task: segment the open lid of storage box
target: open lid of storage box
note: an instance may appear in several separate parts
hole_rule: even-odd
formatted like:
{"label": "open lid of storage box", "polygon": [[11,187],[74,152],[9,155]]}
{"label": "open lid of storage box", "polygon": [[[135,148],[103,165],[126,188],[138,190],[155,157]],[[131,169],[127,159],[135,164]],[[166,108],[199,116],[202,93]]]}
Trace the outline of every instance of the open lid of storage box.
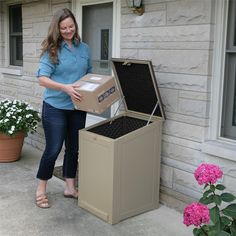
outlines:
{"label": "open lid of storage box", "polygon": [[112,65],[113,69],[120,91],[122,97],[125,101],[126,110],[131,111],[162,117],[165,120],[165,115],[158,87],[153,68],[151,61],[130,59],[112,58]]}

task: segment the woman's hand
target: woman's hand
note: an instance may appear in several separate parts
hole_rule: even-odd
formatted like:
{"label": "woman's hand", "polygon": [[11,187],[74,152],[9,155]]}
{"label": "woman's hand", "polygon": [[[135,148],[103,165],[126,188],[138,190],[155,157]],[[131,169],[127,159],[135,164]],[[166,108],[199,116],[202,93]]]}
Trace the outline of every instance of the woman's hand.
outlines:
{"label": "woman's hand", "polygon": [[64,86],[63,91],[64,91],[70,96],[74,99],[77,100],[82,100],[82,96],[77,90],[77,88],[80,86],[77,84],[67,84],[65,85]]}

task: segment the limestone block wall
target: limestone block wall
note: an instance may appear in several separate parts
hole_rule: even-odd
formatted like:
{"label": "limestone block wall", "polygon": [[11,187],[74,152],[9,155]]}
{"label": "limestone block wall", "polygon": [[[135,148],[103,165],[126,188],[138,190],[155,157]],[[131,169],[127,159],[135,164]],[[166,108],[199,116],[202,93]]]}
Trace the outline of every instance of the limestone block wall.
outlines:
{"label": "limestone block wall", "polygon": [[[71,0],[43,0],[39,1],[37,0],[29,1],[27,0],[21,1],[22,5],[23,35],[23,68],[11,67],[6,68],[3,66],[8,64],[8,59],[4,52],[8,46],[5,42],[7,39],[7,35],[3,28],[7,28],[7,8],[8,4],[15,4],[20,2],[16,0],[0,1],[0,99],[6,98],[15,98],[27,101],[35,108],[41,111],[43,88],[39,86],[36,76],[36,70],[37,72],[39,58],[41,51],[41,43],[47,34],[48,27],[54,12],[58,9],[64,7],[71,8]],[[45,142],[41,124],[39,124],[38,133],[32,135],[30,133],[25,142],[43,151]]]}
{"label": "limestone block wall", "polygon": [[[121,21],[120,38],[121,44],[120,57],[152,60],[164,105],[167,119],[164,123],[162,139],[161,191],[161,202],[181,210],[186,203],[200,197],[201,191],[193,177],[194,169],[202,162],[218,163],[223,169],[225,174],[223,180],[229,190],[236,194],[236,163],[219,157],[207,155],[201,151],[201,146],[205,139],[209,125],[210,115],[212,86],[212,69],[214,38],[214,30],[215,0],[143,0],[145,7],[145,13],[141,16],[134,15],[127,7],[125,0],[121,0]],[[41,109],[43,89],[39,86],[35,74],[38,64],[40,52],[40,45],[46,34],[53,12],[62,7],[71,7],[71,0],[36,0],[30,1],[24,0],[22,5],[23,13],[23,68],[5,68],[8,59],[5,53],[7,45],[5,29],[7,23],[6,12],[7,3],[19,2],[19,0],[2,0],[0,4],[0,99],[7,97],[23,99],[30,103],[37,109]],[[42,151],[44,147],[44,141],[42,127],[40,126],[37,134],[29,136],[25,141]]]}
{"label": "limestone block wall", "polygon": [[212,78],[212,61],[214,37],[214,27],[215,1],[209,0],[144,0],[145,12],[142,16],[135,16],[126,6],[124,1],[122,6],[121,27],[121,56],[127,58],[137,58],[141,59],[152,60],[156,76],[160,89],[167,117],[163,129],[162,152],[161,181],[161,201],[178,209],[183,209],[186,203],[198,198],[201,196],[201,189],[196,182],[192,173],[201,162],[208,162],[220,164],[225,173],[223,181],[231,191],[235,192],[235,176],[236,168],[233,168],[235,162],[227,161],[217,157],[207,155],[201,151],[201,145],[205,138],[205,134],[209,125],[209,116]]}

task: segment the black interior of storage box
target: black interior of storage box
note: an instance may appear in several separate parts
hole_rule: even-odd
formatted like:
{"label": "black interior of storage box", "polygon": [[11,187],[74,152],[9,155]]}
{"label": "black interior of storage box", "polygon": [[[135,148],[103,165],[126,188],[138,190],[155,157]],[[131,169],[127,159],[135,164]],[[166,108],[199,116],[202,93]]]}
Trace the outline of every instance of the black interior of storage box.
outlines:
{"label": "black interior of storage box", "polygon": [[88,131],[107,137],[114,139],[118,138],[133,131],[142,127],[146,125],[147,123],[147,121],[131,117],[125,116],[123,116],[96,127],[89,129]]}

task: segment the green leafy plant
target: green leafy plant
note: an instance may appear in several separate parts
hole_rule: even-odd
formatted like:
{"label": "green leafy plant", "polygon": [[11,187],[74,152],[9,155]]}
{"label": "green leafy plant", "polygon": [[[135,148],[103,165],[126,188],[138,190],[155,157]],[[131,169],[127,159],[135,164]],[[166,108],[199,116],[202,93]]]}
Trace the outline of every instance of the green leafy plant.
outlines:
{"label": "green leafy plant", "polygon": [[232,193],[225,192],[226,187],[222,184],[216,182],[218,179],[222,178],[223,174],[221,170],[217,165],[202,163],[196,170],[194,174],[196,180],[198,181],[199,185],[205,185],[204,187],[203,196],[200,198],[199,203],[192,203],[186,206],[184,210],[184,224],[187,226],[193,225],[196,226],[193,230],[194,236],[236,236],[236,204],[232,203],[236,198]]}
{"label": "green leafy plant", "polygon": [[1,101],[0,102],[0,133],[12,136],[19,132],[23,132],[26,134],[29,132],[33,133],[36,132],[37,127],[38,123],[40,120],[39,112],[37,111],[26,102],[25,102],[18,100],[13,100],[5,99]]}

